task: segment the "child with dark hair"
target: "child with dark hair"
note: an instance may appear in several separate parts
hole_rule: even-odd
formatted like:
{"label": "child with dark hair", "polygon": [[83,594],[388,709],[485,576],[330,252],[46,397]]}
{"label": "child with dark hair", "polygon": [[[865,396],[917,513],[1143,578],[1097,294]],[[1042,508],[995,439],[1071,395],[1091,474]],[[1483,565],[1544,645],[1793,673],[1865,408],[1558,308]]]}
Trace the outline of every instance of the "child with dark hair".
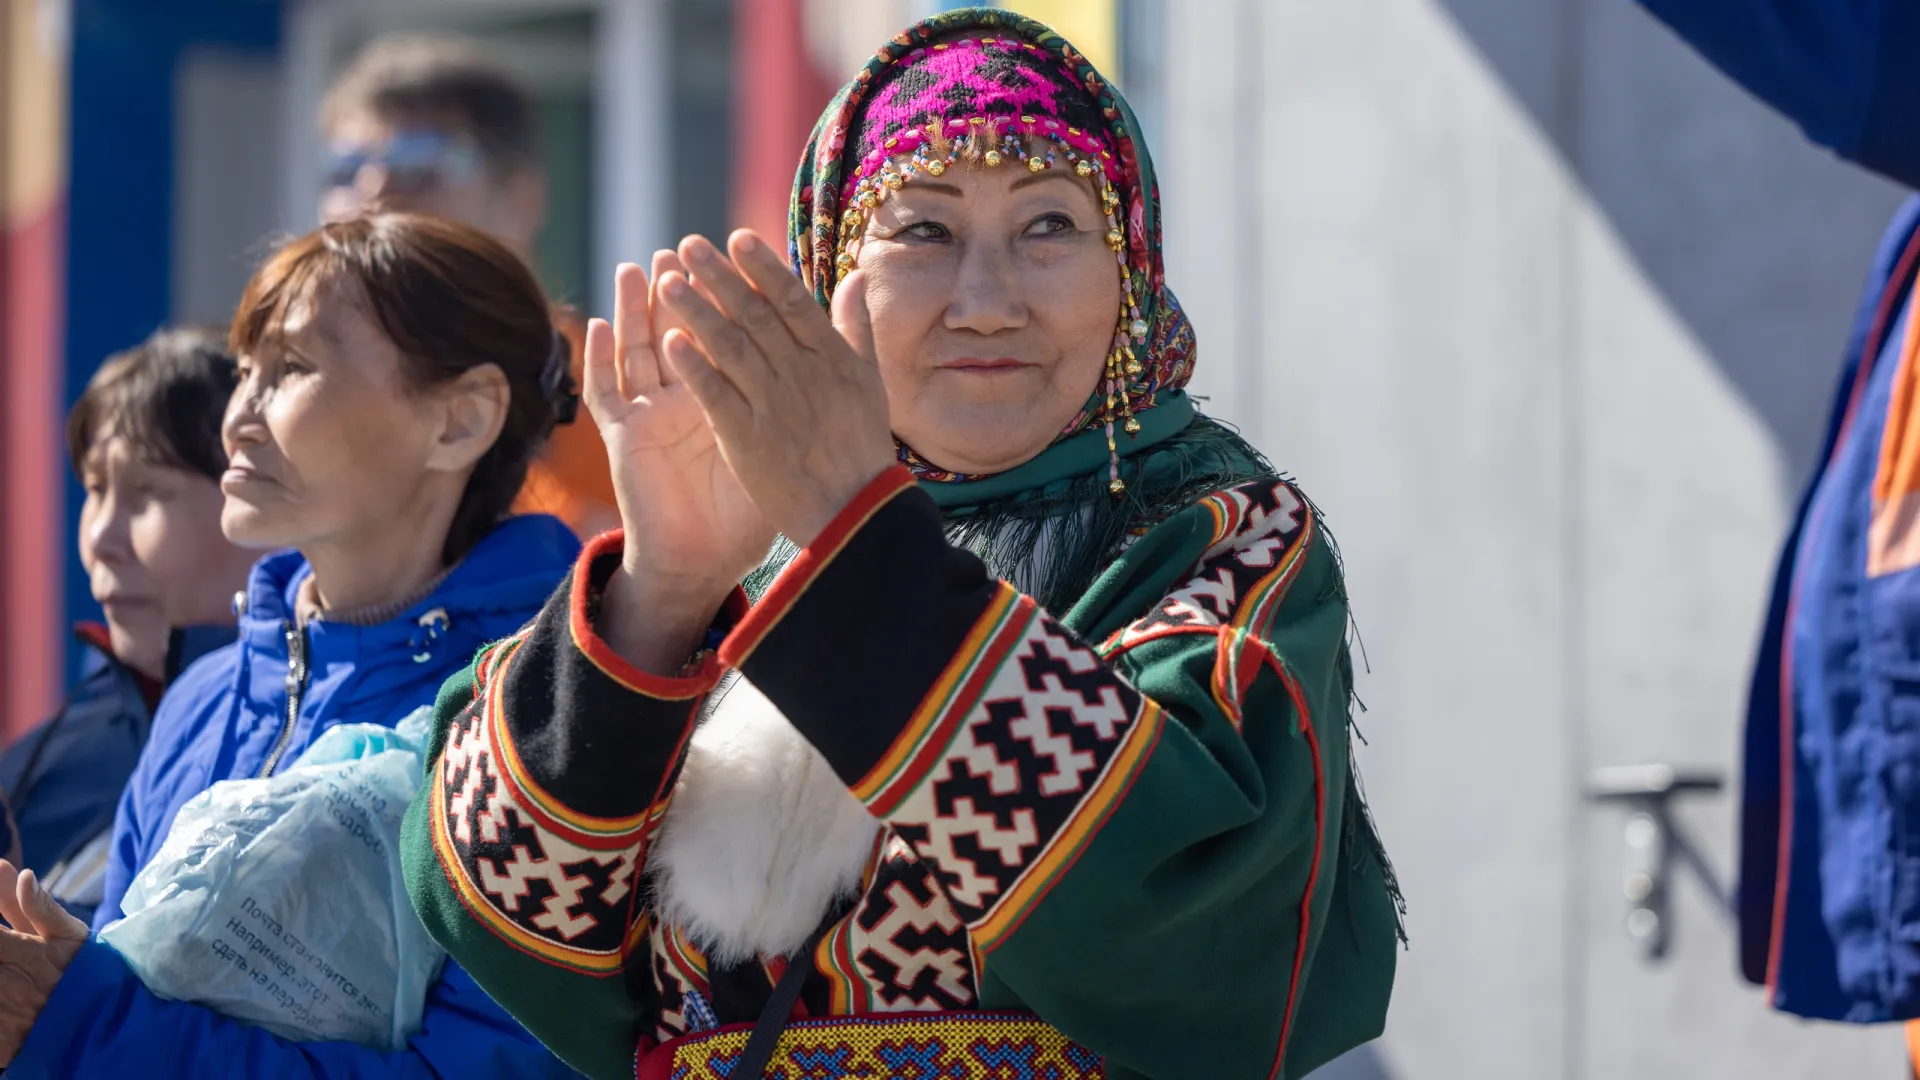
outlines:
{"label": "child with dark hair", "polygon": [[89,653],[88,672],[58,712],[0,756],[0,786],[15,813],[24,865],[41,876],[57,898],[83,919],[90,917],[101,896],[110,830],[120,793],[148,736],[151,717],[164,686],[190,661],[233,638],[232,597],[244,583],[252,555],[228,542],[219,530],[222,499],[218,484],[227,462],[220,440],[221,417],[236,381],[235,364],[217,330],[165,329],[102,364],[68,417],[69,456],[87,491],[80,515],[79,552],[106,624],[82,623],[73,632]]}

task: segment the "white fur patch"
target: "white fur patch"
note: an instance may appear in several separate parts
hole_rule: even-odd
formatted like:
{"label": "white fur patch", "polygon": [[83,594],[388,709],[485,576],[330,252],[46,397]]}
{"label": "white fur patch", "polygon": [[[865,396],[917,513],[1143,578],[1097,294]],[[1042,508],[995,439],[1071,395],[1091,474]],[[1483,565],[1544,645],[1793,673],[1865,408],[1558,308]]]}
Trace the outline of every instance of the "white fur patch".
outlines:
{"label": "white fur patch", "polygon": [[716,966],[794,953],[803,946],[835,900],[858,890],[879,826],[819,753],[762,693],[743,678],[734,680],[690,739],[686,763],[648,856],[659,918],[682,929]]}

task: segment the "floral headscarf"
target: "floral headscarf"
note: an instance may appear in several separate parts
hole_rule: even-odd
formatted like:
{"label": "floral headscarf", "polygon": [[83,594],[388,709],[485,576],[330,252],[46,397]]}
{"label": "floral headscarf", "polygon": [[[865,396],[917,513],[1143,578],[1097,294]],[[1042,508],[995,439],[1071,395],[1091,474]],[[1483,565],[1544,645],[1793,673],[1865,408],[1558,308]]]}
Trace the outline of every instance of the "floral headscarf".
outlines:
{"label": "floral headscarf", "polygon": [[[954,137],[977,136],[984,126],[992,143],[1035,170],[1065,164],[1095,178],[1107,201],[1130,307],[1118,321],[1127,363],[1110,367],[1113,383],[1103,382],[1055,442],[1106,427],[1109,443],[1122,409],[1129,433],[1138,429],[1131,417],[1159,405],[1163,395],[1183,388],[1192,374],[1195,352],[1193,330],[1164,282],[1157,184],[1136,120],[1120,95],[1068,41],[1042,23],[999,8],[966,8],[935,15],[894,36],[834,98],[817,124],[797,172],[789,224],[790,260],[822,306],[827,306],[843,267],[843,232],[862,195],[878,183],[893,189],[922,170],[938,176],[950,159],[935,150]],[[941,471],[903,445],[900,456],[925,481],[965,481],[977,478]],[[1028,161],[1026,148],[1043,144],[1059,148],[1063,163],[1047,148],[1044,160]],[[1115,455],[1114,491],[1121,491]]]}

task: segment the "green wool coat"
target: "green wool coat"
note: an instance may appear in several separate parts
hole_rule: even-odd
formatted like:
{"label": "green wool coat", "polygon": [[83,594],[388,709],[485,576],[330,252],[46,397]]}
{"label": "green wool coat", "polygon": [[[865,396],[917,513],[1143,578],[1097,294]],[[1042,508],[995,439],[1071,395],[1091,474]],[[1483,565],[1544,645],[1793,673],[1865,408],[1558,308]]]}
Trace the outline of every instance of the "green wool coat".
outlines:
{"label": "green wool coat", "polygon": [[[1354,789],[1349,751],[1348,613],[1338,560],[1311,506],[1290,483],[1267,476],[1189,500],[1131,535],[1069,609],[1056,617],[952,544],[940,509],[902,468],[879,477],[811,546],[798,552],[752,607],[738,596],[716,626],[725,641],[679,679],[634,671],[598,638],[598,597],[621,558],[617,534],[591,545],[568,583],[529,629],[487,650],[440,694],[428,782],[405,822],[408,890],[425,925],[487,991],[563,1059],[597,1080],[634,1076],[636,1054],[693,1030],[754,1020],[785,961],[707,962],[702,943],[656,917],[648,847],[668,809],[702,701],[730,665],[775,704],[883,828],[857,894],[822,912],[834,927],[810,955],[802,1004],[806,1016],[993,1009],[1029,1012],[1102,1059],[1109,1078],[1297,1077],[1382,1032],[1399,942],[1391,876]],[[905,897],[925,912],[911,932],[876,936]]]}

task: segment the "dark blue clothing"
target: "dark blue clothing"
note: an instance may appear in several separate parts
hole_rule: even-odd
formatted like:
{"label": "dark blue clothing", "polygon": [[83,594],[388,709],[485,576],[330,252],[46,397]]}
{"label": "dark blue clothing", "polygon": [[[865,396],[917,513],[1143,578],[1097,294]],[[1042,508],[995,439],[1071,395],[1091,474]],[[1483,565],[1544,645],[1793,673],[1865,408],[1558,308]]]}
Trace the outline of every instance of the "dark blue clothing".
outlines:
{"label": "dark blue clothing", "polygon": [[[1779,563],[1750,694],[1745,739],[1739,908],[1742,973],[1769,986],[1775,1007],[1806,1016],[1862,1023],[1920,1017],[1920,569],[1892,559],[1879,573],[1869,573],[1869,527],[1889,424],[1904,439],[1920,433],[1920,409],[1889,415],[1913,307],[1913,273],[1920,264],[1920,198],[1901,208],[1876,255],[1847,346],[1818,473],[1804,493]],[[1913,187],[1920,181],[1920,0],[1641,0],[1646,6],[1745,88],[1795,120],[1811,139],[1846,158]]]}
{"label": "dark blue clothing", "polygon": [[[58,885],[75,856],[112,826],[117,805],[149,733],[153,704],[161,685],[133,671],[109,652],[104,626],[78,626],[73,636],[90,653],[85,675],[55,715],[25,735],[0,756],[0,782],[20,836],[23,865],[45,881],[57,867],[64,872],[49,884],[71,912],[91,922],[98,893],[77,897]],[[201,655],[233,641],[235,631],[225,626],[175,631],[169,651],[169,678]]]}
{"label": "dark blue clothing", "polygon": [[1920,188],[1920,40],[1920,4],[1912,0],[1641,0],[1646,6],[1709,60],[1757,96],[1798,123],[1811,140],[1910,187]]}
{"label": "dark blue clothing", "polygon": [[[1827,439],[1825,466],[1809,486],[1782,557],[1750,696],[1746,736],[1739,907],[1743,972],[1755,982],[1772,984],[1775,1007],[1809,1017],[1872,1022],[1920,1017],[1920,733],[1920,567],[1871,577],[1867,571],[1867,529],[1892,390],[1911,310],[1912,268],[1920,262],[1920,197],[1905,205],[1881,246],[1850,342]],[[1782,776],[1782,751],[1792,747],[1792,776]],[[1783,827],[1789,841],[1785,874],[1779,863]]]}
{"label": "dark blue clothing", "polygon": [[81,843],[111,824],[121,794],[148,736],[152,705],[138,675],[101,648],[104,641],[79,627],[73,637],[89,653],[86,673],[57,713],[15,742],[0,759],[0,790],[4,790],[21,834],[23,865],[42,876]]}
{"label": "dark blue clothing", "polygon": [[[342,722],[394,723],[435,698],[441,683],[468,664],[482,645],[513,632],[532,619],[572,564],[580,546],[557,518],[531,516],[508,519],[487,536],[431,595],[391,621],[364,628],[317,619],[300,628],[295,621],[296,592],[311,571],[294,551],[266,557],[252,572],[236,642],[193,665],[170,687],[117,813],[105,898],[95,920],[96,929],[117,917],[127,885],[161,845],[181,805],[220,779],[257,776],[270,761],[291,762],[330,726]],[[67,970],[8,1072],[11,1079],[79,1076],[216,1077],[560,1077],[573,1076],[451,962],[429,993],[422,1029],[396,1054],[345,1042],[293,1043],[195,1005],[159,999],[144,988],[114,950],[93,940]],[[305,656],[307,678],[288,681],[295,653]],[[301,695],[292,724],[286,722],[292,692]]]}

